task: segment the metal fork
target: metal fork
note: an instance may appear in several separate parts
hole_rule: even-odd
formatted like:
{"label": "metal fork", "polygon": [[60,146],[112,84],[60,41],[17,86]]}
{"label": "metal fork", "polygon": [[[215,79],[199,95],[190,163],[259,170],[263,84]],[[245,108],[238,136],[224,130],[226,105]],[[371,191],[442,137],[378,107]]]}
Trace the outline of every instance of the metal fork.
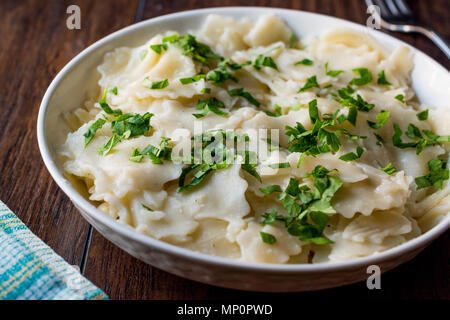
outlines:
{"label": "metal fork", "polygon": [[446,55],[449,60],[450,58],[450,49],[446,42],[439,34],[429,27],[417,25],[411,10],[403,0],[366,0],[367,7],[373,5],[380,7],[380,23],[381,27],[390,31],[394,31],[408,33],[419,33],[424,35],[436,44]]}

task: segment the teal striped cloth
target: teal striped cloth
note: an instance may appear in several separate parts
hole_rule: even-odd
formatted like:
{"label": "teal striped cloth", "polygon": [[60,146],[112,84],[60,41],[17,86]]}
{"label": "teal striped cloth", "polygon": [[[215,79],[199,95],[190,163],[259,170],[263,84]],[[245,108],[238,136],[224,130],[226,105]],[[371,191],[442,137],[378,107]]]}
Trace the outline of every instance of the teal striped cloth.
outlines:
{"label": "teal striped cloth", "polygon": [[78,270],[66,262],[41,240],[36,236],[22,223],[18,217],[9,210],[4,203],[0,201],[0,300],[102,300],[108,298],[103,292],[80,274]]}

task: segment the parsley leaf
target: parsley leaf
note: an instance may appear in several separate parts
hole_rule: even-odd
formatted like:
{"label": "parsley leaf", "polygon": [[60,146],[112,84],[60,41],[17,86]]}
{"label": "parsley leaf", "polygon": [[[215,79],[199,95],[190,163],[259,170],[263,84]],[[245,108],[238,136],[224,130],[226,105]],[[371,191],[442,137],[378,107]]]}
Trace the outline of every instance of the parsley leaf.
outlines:
{"label": "parsley leaf", "polygon": [[360,73],[359,74],[360,76],[361,77],[352,79],[349,84],[358,86],[362,86],[367,84],[371,82],[372,80],[372,75],[370,71],[366,68],[356,68],[351,70],[354,72]]}
{"label": "parsley leaf", "polygon": [[311,173],[304,176],[304,178],[313,177],[313,190],[306,185],[300,186],[297,179],[291,178],[288,185],[284,191],[277,185],[267,186],[259,190],[265,194],[279,193],[278,200],[282,205],[289,215],[279,215],[277,211],[273,210],[262,215],[263,220],[260,222],[264,225],[271,225],[275,220],[283,221],[288,232],[292,235],[297,237],[301,240],[311,242],[317,244],[327,244],[333,242],[323,236],[323,232],[329,220],[330,215],[337,213],[332,206],[331,201],[334,195],[341,187],[343,183],[339,177],[329,175],[331,171],[320,165],[315,167]]}
{"label": "parsley leaf", "polygon": [[173,35],[172,36],[163,38],[163,42],[169,42],[175,45],[180,48],[183,52],[182,54],[190,57],[195,60],[208,65],[208,59],[218,60],[222,60],[224,58],[214,53],[209,46],[203,43],[197,41],[193,35],[187,34],[183,36]]}
{"label": "parsley leaf", "polygon": [[92,124],[84,134],[85,140],[85,148],[91,141],[94,137],[97,131],[103,127],[103,126],[106,122],[106,120],[99,118]]}
{"label": "parsley leaf", "polygon": [[263,242],[269,244],[273,245],[272,244],[276,243],[277,240],[276,237],[271,234],[267,233],[261,231],[260,234],[261,237]]}
{"label": "parsley leaf", "polygon": [[427,109],[423,111],[418,113],[417,114],[416,116],[419,121],[423,121],[428,119],[429,110]]}
{"label": "parsley leaf", "polygon": [[358,93],[357,95],[357,99],[353,98],[351,95],[354,91],[352,88],[348,87],[347,88],[343,88],[338,90],[339,97],[342,99],[338,101],[343,105],[346,106],[353,106],[357,107],[358,110],[361,111],[367,112],[374,108],[374,104],[370,104],[364,100],[363,99]]}
{"label": "parsley leaf", "polygon": [[[194,147],[197,143],[201,143],[201,153],[202,157],[200,160],[198,157],[196,148],[192,148],[191,155],[191,160],[192,164],[188,165],[182,169],[178,184],[179,185],[178,192],[182,192],[191,190],[201,184],[209,174],[215,171],[229,168],[232,165],[226,161],[228,153],[224,142],[230,138],[229,133],[222,130],[205,132],[192,138],[194,141]],[[234,142],[245,142],[249,139],[248,135],[237,135],[233,133],[230,135]],[[246,152],[244,164],[250,164],[250,153]]]}
{"label": "parsley leaf", "polygon": [[[301,152],[306,155],[312,155],[314,156],[321,153],[326,153],[332,150],[337,151],[341,144],[339,139],[336,133],[326,130],[327,126],[332,126],[336,123],[334,117],[328,118],[321,120],[319,117],[317,106],[317,100],[315,99],[309,102],[309,112],[311,121],[314,126],[312,130],[306,130],[301,123],[297,122],[295,127],[285,126],[286,131],[285,134],[289,137],[288,144],[289,142],[288,150],[292,152]],[[299,160],[298,167],[304,158],[303,154],[302,155]]]}
{"label": "parsley leaf", "polygon": [[280,117],[282,115],[282,111],[280,106],[276,104],[275,107],[275,111],[264,110],[264,111],[268,116],[275,117]]}
{"label": "parsley leaf", "polygon": [[143,82],[142,85],[150,89],[162,89],[166,88],[169,84],[169,83],[168,79],[160,80],[162,81],[151,82],[149,78],[150,77],[146,77]]}
{"label": "parsley leaf", "polygon": [[118,93],[118,89],[116,85],[115,87],[109,90],[109,91],[115,95],[119,94]]}
{"label": "parsley leaf", "polygon": [[209,71],[207,75],[207,80],[211,82],[212,84],[216,86],[220,86],[224,84],[227,80],[231,80],[237,83],[238,81],[239,80],[228,71],[224,69],[215,69],[210,71]]}
{"label": "parsley leaf", "polygon": [[389,119],[390,113],[389,111],[385,111],[383,110],[377,114],[376,119],[376,120],[380,121],[378,123],[372,122],[368,120],[367,121],[368,125],[373,129],[378,129],[382,127],[386,122]]}
{"label": "parsley leaf", "polygon": [[137,148],[133,149],[133,150],[129,160],[133,162],[140,163],[142,160],[144,156],[145,155],[141,155],[139,150],[140,149]]}
{"label": "parsley leaf", "polygon": [[304,59],[303,59],[299,61],[294,63],[295,67],[297,65],[302,65],[311,66],[315,63],[311,60],[306,58]]}
{"label": "parsley leaf", "polygon": [[343,155],[339,157],[340,160],[347,161],[352,161],[360,158],[364,151],[360,146],[357,146],[356,150],[356,154],[353,152],[348,153]]}
{"label": "parsley leaf", "polygon": [[399,94],[394,97],[394,98],[398,100],[403,103],[405,103],[404,96],[403,94]]}
{"label": "parsley leaf", "polygon": [[288,168],[290,168],[290,163],[288,162],[284,163],[278,163],[270,164],[267,166],[273,169]]}
{"label": "parsley leaf", "polygon": [[449,179],[449,170],[445,168],[447,167],[447,162],[440,159],[431,159],[428,163],[430,173],[424,176],[415,178],[415,182],[417,186],[417,190],[431,186],[434,186],[441,189],[443,188],[443,182]]}
{"label": "parsley leaf", "polygon": [[255,69],[260,70],[261,70],[262,67],[267,67],[277,70],[275,71],[279,71],[278,67],[271,57],[262,55],[263,54],[259,54],[255,59],[252,64]]}
{"label": "parsley leaf", "polygon": [[300,93],[308,90],[315,87],[318,88],[320,88],[319,83],[318,85],[316,75],[313,76],[307,79],[305,85],[296,92],[299,93]]}
{"label": "parsley leaf", "polygon": [[201,80],[206,78],[206,75],[204,74],[199,74],[192,77],[181,78],[179,79],[182,84],[185,85],[197,82]]}
{"label": "parsley leaf", "polygon": [[267,195],[271,194],[275,192],[282,192],[282,190],[280,186],[278,185],[271,185],[259,189],[261,192]]}
{"label": "parsley leaf", "polygon": [[[275,210],[271,210],[271,211],[262,215],[263,219],[263,220],[261,223],[261,224],[266,225],[270,225],[275,221],[278,216],[278,212]],[[280,191],[281,193],[281,188]]]}
{"label": "parsley leaf", "polygon": [[122,114],[122,111],[119,109],[114,110],[107,104],[106,100],[108,89],[109,88],[106,88],[103,95],[101,100],[99,103],[104,112],[110,115],[118,116]]}
{"label": "parsley leaf", "polygon": [[144,115],[128,113],[126,114],[120,115],[112,120],[111,124],[111,128],[113,133],[108,142],[98,148],[97,149],[98,153],[104,156],[108,154],[113,148],[116,145],[123,140],[138,136],[147,134],[151,127],[150,120],[153,114],[147,112]]}
{"label": "parsley leaf", "polygon": [[389,162],[386,166],[380,169],[381,170],[389,175],[391,175],[397,172],[397,171],[396,167],[393,166],[391,162]]}
{"label": "parsley leaf", "polygon": [[229,114],[228,113],[220,110],[220,108],[225,108],[225,106],[223,102],[214,97],[212,97],[205,99],[201,99],[198,101],[196,109],[198,110],[202,110],[202,112],[193,114],[193,116],[197,118],[201,118],[207,115],[209,111],[210,111],[220,116],[225,117]]}
{"label": "parsley leaf", "polygon": [[260,106],[260,103],[248,92],[244,91],[244,89],[242,88],[236,88],[229,91],[228,92],[230,96],[239,96],[244,98],[250,103],[258,107]]}
{"label": "parsley leaf", "polygon": [[164,43],[163,44],[159,44],[151,45],[150,46],[151,49],[158,54],[161,54],[162,50],[163,50],[167,51],[168,47],[168,45]]}
{"label": "parsley leaf", "polygon": [[383,70],[381,70],[378,75],[378,77],[377,84],[382,85],[392,85],[389,81],[388,82],[385,75],[385,71]]}
{"label": "parsley leaf", "polygon": [[147,210],[151,212],[155,211],[154,210],[147,206],[141,203],[142,207]]}
{"label": "parsley leaf", "polygon": [[113,148],[116,145],[124,139],[128,139],[130,135],[130,131],[125,131],[120,137],[117,133],[113,133],[113,134],[108,141],[108,142],[101,146],[97,148],[97,152],[101,155],[104,156],[108,154]]}
{"label": "parsley leaf", "polygon": [[328,70],[328,61],[325,65],[325,73],[327,76],[336,77],[340,74],[344,72],[343,70]]}
{"label": "parsley leaf", "polygon": [[145,156],[143,155],[148,155],[153,164],[163,164],[163,160],[171,160],[172,148],[168,147],[171,139],[162,136],[158,146],[156,147],[152,145],[149,145],[142,150],[139,154],[140,155]]}
{"label": "parsley leaf", "polygon": [[383,138],[379,135],[375,133],[373,133],[377,140],[376,144],[379,146],[380,146],[385,142]]}

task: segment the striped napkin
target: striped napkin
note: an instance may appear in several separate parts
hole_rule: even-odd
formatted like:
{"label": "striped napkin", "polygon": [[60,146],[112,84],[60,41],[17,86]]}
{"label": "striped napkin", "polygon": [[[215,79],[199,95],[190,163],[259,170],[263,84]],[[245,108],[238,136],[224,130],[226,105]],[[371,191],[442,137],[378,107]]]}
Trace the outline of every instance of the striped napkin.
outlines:
{"label": "striped napkin", "polygon": [[88,300],[107,299],[106,295],[98,288],[80,274],[78,270],[66,262],[48,246],[36,236],[9,210],[4,203],[0,201],[0,299],[11,300]]}

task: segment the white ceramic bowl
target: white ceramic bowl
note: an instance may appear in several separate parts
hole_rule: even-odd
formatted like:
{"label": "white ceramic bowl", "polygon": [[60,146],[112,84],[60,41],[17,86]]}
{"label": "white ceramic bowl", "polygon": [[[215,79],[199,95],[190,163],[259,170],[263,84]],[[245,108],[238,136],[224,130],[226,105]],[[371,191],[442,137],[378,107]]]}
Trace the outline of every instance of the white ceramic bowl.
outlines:
{"label": "white ceramic bowl", "polygon": [[[162,242],[137,232],[132,228],[118,223],[101,212],[86,199],[86,195],[74,181],[70,181],[65,177],[55,154],[55,146],[63,142],[67,133],[58,125],[62,111],[72,110],[81,105],[89,88],[95,87],[98,77],[96,68],[102,61],[105,53],[122,46],[137,46],[145,42],[154,35],[167,30],[183,31],[198,28],[205,16],[214,13],[240,18],[244,17],[255,18],[263,14],[272,13],[282,17],[299,36],[319,34],[326,29],[343,27],[370,34],[383,44],[388,50],[406,44],[378,31],[374,31],[363,26],[327,16],[298,11],[270,8],[239,7],[205,9],[172,14],[148,20],[120,30],[97,42],[76,56],[55,78],[46,92],[41,105],[38,120],[38,133],[39,147],[46,166],[56,182],[79,210],[85,219],[105,237],[130,254],[143,261],[168,272],[187,278],[206,283],[224,287],[249,290],[282,292],[314,290],[339,286],[367,279],[367,266],[374,264],[380,266],[382,272],[389,270],[415,256],[450,226],[450,214],[435,227],[421,236],[382,253],[348,262],[310,265],[282,265],[246,263],[205,255]],[[414,53],[415,68],[412,74],[413,87],[421,101],[442,108],[447,107],[450,100],[450,76],[447,70],[417,49],[411,48]]]}

